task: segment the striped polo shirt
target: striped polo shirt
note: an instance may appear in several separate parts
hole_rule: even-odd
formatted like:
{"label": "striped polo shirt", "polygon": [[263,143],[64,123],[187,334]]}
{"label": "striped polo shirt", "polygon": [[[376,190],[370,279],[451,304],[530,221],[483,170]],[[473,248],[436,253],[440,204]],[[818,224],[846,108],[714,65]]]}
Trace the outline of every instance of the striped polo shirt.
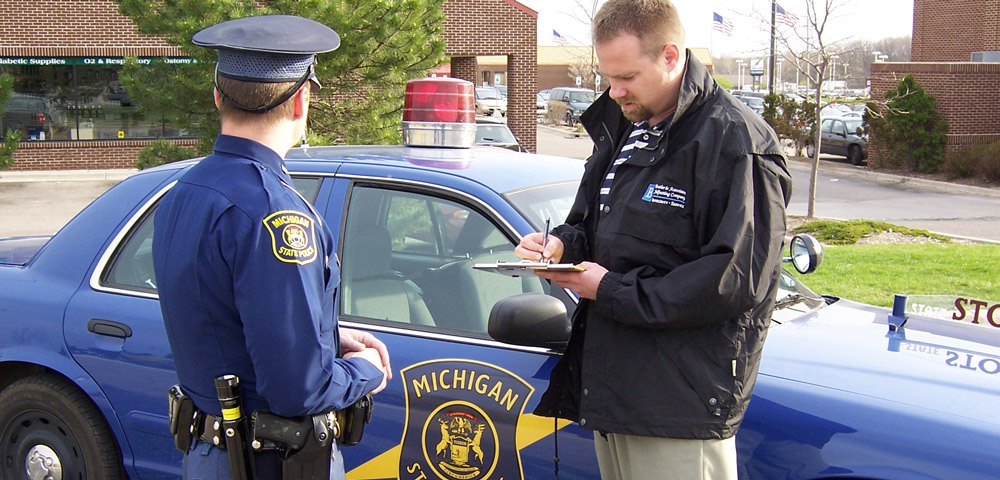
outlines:
{"label": "striped polo shirt", "polygon": [[628,138],[625,142],[602,183],[599,195],[599,211],[604,212],[605,203],[612,186],[616,171],[619,165],[628,160],[635,149],[647,146],[648,142],[642,139],[643,134],[650,133],[658,137],[668,125],[673,116],[672,112],[668,117],[651,128],[647,121],[634,122],[632,130]]}

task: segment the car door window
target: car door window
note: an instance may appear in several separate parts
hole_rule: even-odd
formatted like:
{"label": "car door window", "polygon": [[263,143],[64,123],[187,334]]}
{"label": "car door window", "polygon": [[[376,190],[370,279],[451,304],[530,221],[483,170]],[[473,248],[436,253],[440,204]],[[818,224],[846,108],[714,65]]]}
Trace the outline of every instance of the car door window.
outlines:
{"label": "car door window", "polygon": [[109,264],[101,278],[101,285],[105,287],[151,294],[156,294],[156,287],[152,256],[153,218],[155,214],[155,206],[146,212],[126,236],[111,258]]}
{"label": "car door window", "polygon": [[840,121],[838,121],[834,123],[834,132],[839,135],[846,137],[847,133],[847,131],[844,122]]}
{"label": "car door window", "polygon": [[832,120],[824,120],[822,123],[822,132],[825,133],[831,133],[833,124]]}
{"label": "car door window", "polygon": [[473,207],[451,199],[428,194],[370,187],[355,187],[351,194],[343,240],[340,308],[342,313],[375,322],[486,336],[488,317],[494,303],[504,297],[527,292],[549,293],[549,285],[537,277],[518,278],[473,269],[475,263],[518,260],[513,252],[515,244],[489,217]]}

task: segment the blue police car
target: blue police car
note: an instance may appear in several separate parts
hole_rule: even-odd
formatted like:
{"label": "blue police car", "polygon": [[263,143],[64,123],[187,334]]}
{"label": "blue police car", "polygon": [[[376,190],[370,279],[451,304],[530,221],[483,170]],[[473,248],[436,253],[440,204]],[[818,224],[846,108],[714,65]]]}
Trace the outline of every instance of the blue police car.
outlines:
{"label": "blue police car", "polygon": [[[570,423],[531,415],[567,335],[577,297],[532,275],[510,276],[474,268],[475,264],[517,260],[512,251],[521,236],[566,217],[584,166],[577,160],[516,153],[494,147],[448,148],[406,145],[299,148],[286,161],[298,191],[317,208],[333,231],[343,270],[338,309],[342,325],[372,331],[388,345],[396,372],[385,391],[376,396],[375,413],[360,445],[344,449],[350,479],[478,479],[599,478],[590,432]],[[152,219],[159,200],[195,160],[141,171],[107,191],[53,236],[0,240],[0,479],[85,478],[171,479],[180,477],[180,459],[167,426],[167,391],[177,380],[159,309],[151,259]],[[754,396],[737,439],[741,479],[883,478],[888,479],[988,479],[1000,475],[1000,307],[986,301],[959,303],[964,316],[942,319],[913,304],[891,311],[815,294],[792,275],[784,274]],[[433,126],[441,117],[420,120],[404,137],[408,144],[436,145],[467,134]],[[795,267],[803,272],[814,267],[822,249],[802,236],[792,247]]]}

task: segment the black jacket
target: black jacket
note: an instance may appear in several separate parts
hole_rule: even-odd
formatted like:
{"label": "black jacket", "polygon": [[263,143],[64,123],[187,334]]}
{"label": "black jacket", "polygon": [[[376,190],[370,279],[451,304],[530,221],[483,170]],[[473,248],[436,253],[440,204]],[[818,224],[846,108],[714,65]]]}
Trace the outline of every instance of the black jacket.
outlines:
{"label": "black jacket", "polygon": [[564,262],[594,261],[608,269],[594,301],[584,300],[575,314],[572,335],[564,355],[551,374],[550,384],[535,413],[575,420],[587,429],[647,436],[710,439],[734,436],[742,419],[754,385],[780,275],[786,206],[791,194],[791,179],[777,138],[764,121],[717,85],[705,67],[689,52],[677,109],[667,130],[619,167],[603,213],[597,211],[599,187],[632,126],[606,91],[580,119],[596,144],[566,223],[552,230],[565,244]]}

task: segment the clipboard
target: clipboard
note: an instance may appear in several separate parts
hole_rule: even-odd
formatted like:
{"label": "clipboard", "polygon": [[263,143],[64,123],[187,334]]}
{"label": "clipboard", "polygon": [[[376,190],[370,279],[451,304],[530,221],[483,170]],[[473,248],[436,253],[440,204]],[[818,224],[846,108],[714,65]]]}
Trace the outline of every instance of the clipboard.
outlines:
{"label": "clipboard", "polygon": [[498,261],[491,263],[477,263],[473,265],[474,269],[486,271],[490,271],[513,277],[518,277],[526,275],[534,275],[535,271],[581,272],[586,269],[578,264],[564,263],[555,263],[524,261],[508,262],[510,261]]}

